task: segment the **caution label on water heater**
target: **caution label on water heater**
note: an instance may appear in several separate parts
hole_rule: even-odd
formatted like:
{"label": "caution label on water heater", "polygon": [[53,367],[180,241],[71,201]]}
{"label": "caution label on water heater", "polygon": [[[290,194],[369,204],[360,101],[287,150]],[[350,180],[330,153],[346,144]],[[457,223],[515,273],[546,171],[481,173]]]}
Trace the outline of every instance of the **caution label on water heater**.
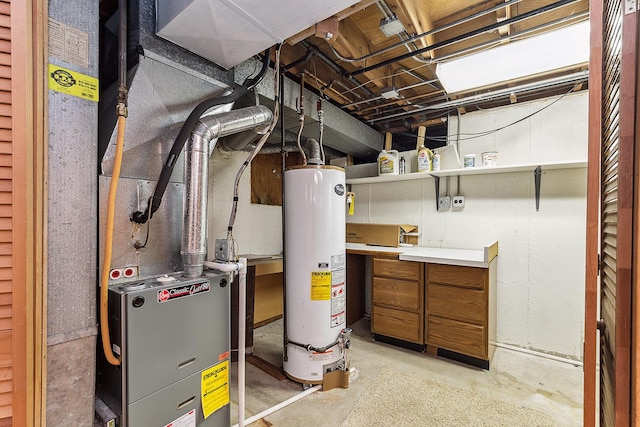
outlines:
{"label": "caution label on water heater", "polygon": [[322,272],[311,272],[311,280],[310,299],[313,301],[325,301],[331,299],[331,288],[332,282],[331,278],[332,276],[331,272],[324,271]]}
{"label": "caution label on water heater", "polygon": [[333,271],[333,275],[331,287],[331,316],[330,327],[338,327],[346,321],[346,270],[344,269]]}

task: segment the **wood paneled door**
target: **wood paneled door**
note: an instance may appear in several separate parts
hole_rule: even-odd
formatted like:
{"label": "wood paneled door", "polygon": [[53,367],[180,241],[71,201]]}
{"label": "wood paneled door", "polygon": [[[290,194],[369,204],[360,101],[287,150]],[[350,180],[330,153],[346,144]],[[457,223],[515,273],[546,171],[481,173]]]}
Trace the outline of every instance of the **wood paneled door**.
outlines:
{"label": "wood paneled door", "polygon": [[591,32],[588,191],[587,212],[587,230],[584,376],[584,426],[621,426],[638,425],[637,392],[637,364],[638,302],[637,298],[638,246],[639,181],[638,130],[639,118],[638,97],[638,8],[635,1],[613,0],[593,0],[591,4]]}
{"label": "wood paneled door", "polygon": [[46,2],[39,0],[23,1],[0,1],[0,426],[34,426],[47,425],[44,416],[45,388],[46,314],[44,276],[44,177],[45,59]]}

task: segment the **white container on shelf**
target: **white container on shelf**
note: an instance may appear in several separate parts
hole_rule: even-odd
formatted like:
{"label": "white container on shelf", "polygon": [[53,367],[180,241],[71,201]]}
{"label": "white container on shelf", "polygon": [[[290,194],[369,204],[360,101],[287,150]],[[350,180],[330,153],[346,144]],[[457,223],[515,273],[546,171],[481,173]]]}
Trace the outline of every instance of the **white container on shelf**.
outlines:
{"label": "white container on shelf", "polygon": [[497,166],[497,159],[498,153],[495,151],[488,151],[490,152],[485,152],[481,153],[482,162],[482,166],[485,167],[490,167]]}
{"label": "white container on shelf", "polygon": [[382,150],[378,156],[378,175],[399,175],[399,154],[397,150]]}
{"label": "white container on shelf", "polygon": [[476,157],[476,155],[474,154],[466,154],[464,157],[464,168],[470,168],[475,167]]}

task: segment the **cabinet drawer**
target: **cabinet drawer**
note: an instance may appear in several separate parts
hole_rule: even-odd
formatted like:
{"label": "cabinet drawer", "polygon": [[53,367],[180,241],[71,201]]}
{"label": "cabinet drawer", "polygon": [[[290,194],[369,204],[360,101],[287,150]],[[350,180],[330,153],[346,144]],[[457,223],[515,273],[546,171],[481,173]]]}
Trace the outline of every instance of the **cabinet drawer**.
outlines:
{"label": "cabinet drawer", "polygon": [[399,339],[416,343],[423,344],[423,330],[420,314],[377,306],[375,304],[372,308],[372,332],[383,335]]}
{"label": "cabinet drawer", "polygon": [[427,322],[427,344],[485,360],[488,360],[488,354],[487,329],[486,327],[443,318],[429,314]]}
{"label": "cabinet drawer", "polygon": [[484,268],[457,266],[438,264],[429,264],[428,269],[428,282],[435,282],[445,284],[449,284],[467,288],[480,289],[485,289],[488,278],[488,270]]}
{"label": "cabinet drawer", "polygon": [[418,282],[374,277],[372,291],[372,304],[379,304],[418,312],[422,306],[421,289],[421,284]]}
{"label": "cabinet drawer", "polygon": [[485,291],[430,283],[427,287],[427,311],[431,315],[483,325],[487,324],[487,314],[485,299]]}
{"label": "cabinet drawer", "polygon": [[403,279],[421,281],[423,273],[423,263],[419,262],[405,261],[400,261],[396,259],[391,259],[377,258],[373,257],[373,276],[380,276]]}

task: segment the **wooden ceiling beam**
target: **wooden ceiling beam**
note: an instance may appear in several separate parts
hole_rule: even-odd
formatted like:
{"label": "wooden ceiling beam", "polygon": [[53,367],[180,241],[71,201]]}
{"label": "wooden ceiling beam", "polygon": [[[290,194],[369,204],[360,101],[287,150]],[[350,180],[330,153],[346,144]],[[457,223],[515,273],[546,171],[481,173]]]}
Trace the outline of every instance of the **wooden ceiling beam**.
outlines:
{"label": "wooden ceiling beam", "polygon": [[[329,20],[336,18],[340,21],[362,10],[371,5],[376,3],[379,0],[361,0],[361,1],[343,10],[328,18]],[[317,33],[316,28],[318,24],[315,24],[290,37],[285,42],[290,45],[293,45]]]}
{"label": "wooden ceiling beam", "polygon": [[[507,6],[503,8],[496,11],[497,22],[502,22],[500,21],[506,20],[512,17],[511,6]],[[506,25],[498,29],[500,36],[511,35],[512,31],[512,25]]]}
{"label": "wooden ceiling beam", "polygon": [[[429,14],[428,9],[425,5],[424,0],[387,0],[390,6],[393,11],[403,24],[405,28],[410,35],[421,34],[434,28],[433,22]],[[435,44],[435,40],[433,34],[420,39],[420,44],[424,47]],[[434,51],[430,51],[425,54],[432,59],[434,58]]]}
{"label": "wooden ceiling beam", "polygon": [[[445,90],[436,90],[438,91],[417,95],[411,97],[403,98],[402,97],[402,101],[409,102],[421,99],[434,97],[443,94]],[[399,99],[398,101],[394,101],[358,110],[359,113],[363,114],[368,111],[391,106],[398,104]]]}
{"label": "wooden ceiling beam", "polygon": [[[349,17],[340,22],[340,30],[337,38],[328,41],[339,54],[346,57],[359,57],[367,54],[371,52],[369,44],[369,39]],[[376,87],[381,88],[391,86],[391,78],[386,78],[387,74],[384,68],[380,68],[363,74],[364,76],[373,83]]]}
{"label": "wooden ceiling beam", "polygon": [[393,133],[406,131],[409,130],[415,131],[419,126],[429,127],[441,125],[447,122],[447,117],[443,117],[439,118],[432,119],[416,122],[410,123],[410,126],[408,127],[401,125],[397,126],[387,129],[387,132]]}

